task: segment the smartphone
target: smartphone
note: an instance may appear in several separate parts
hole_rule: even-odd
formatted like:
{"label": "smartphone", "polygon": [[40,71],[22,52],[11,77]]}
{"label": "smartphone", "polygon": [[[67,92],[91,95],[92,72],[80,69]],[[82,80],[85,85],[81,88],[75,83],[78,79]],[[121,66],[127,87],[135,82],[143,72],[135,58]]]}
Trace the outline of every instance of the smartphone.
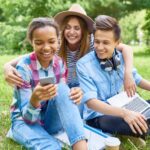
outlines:
{"label": "smartphone", "polygon": [[41,85],[55,84],[55,78],[51,76],[47,76],[49,77],[41,77],[40,80],[39,80]]}

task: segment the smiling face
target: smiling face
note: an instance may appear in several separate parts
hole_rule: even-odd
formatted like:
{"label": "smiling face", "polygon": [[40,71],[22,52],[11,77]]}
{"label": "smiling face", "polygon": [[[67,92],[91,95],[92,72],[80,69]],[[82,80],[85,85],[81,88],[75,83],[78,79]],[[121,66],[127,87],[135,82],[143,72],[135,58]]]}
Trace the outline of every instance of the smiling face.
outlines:
{"label": "smiling face", "polygon": [[32,38],[31,42],[34,50],[41,65],[45,68],[47,68],[48,67],[50,62],[53,58],[53,57],[57,50],[58,46],[58,39],[57,35],[56,30],[54,27],[50,26],[46,25],[48,26],[40,27],[34,30],[32,34]]}
{"label": "smiling face", "polygon": [[66,41],[67,39],[68,45],[70,48],[73,47],[78,47],[80,44],[82,36],[82,30],[78,19],[74,17],[72,17],[67,23],[65,27],[64,34]]}
{"label": "smiling face", "polygon": [[114,50],[118,44],[120,42],[117,40],[115,40],[114,33],[113,31],[97,30],[96,31],[94,35],[94,45],[96,53],[98,57],[98,58],[103,59],[110,59],[112,57]]}

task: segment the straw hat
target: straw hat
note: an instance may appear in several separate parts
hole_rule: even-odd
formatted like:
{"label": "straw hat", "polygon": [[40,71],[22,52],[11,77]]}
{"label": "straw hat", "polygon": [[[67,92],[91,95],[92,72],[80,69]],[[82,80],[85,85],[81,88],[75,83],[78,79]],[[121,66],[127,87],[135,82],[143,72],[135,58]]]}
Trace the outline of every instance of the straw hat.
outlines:
{"label": "straw hat", "polygon": [[73,4],[69,9],[68,11],[63,11],[59,13],[54,16],[55,21],[61,26],[63,22],[64,19],[68,16],[73,16],[71,15],[75,16],[78,16],[82,18],[86,23],[89,31],[91,34],[93,31],[93,25],[94,21],[88,16],[87,15],[84,9],[78,4]]}

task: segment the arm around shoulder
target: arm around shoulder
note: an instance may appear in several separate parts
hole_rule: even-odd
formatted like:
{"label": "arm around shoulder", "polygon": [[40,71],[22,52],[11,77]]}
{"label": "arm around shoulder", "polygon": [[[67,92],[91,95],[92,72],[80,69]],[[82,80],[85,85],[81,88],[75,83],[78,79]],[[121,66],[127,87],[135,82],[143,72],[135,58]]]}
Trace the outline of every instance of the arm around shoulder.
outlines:
{"label": "arm around shoulder", "polygon": [[136,85],[133,78],[132,74],[133,64],[133,52],[132,47],[129,46],[125,44],[121,43],[117,46],[117,49],[121,51],[122,52],[125,64],[125,68],[124,79],[124,88],[127,93],[128,96],[133,96],[136,90]]}
{"label": "arm around shoulder", "polygon": [[4,72],[5,80],[9,83],[7,84],[21,86],[23,81],[22,82],[21,76],[18,72],[15,67],[16,67],[17,63],[25,56],[27,55],[22,55],[24,56],[21,56],[10,61],[5,64],[3,70],[4,68]]}

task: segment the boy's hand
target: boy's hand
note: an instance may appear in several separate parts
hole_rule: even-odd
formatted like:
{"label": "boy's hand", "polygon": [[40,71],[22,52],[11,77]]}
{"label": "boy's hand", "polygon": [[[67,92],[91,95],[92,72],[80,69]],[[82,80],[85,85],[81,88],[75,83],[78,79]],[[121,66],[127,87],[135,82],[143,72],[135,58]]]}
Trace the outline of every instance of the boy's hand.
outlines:
{"label": "boy's hand", "polygon": [[124,115],[123,119],[127,122],[133,132],[133,133],[137,134],[138,133],[141,135],[147,132],[148,128],[145,117],[141,114],[137,112],[132,111],[125,109],[124,110]]}

